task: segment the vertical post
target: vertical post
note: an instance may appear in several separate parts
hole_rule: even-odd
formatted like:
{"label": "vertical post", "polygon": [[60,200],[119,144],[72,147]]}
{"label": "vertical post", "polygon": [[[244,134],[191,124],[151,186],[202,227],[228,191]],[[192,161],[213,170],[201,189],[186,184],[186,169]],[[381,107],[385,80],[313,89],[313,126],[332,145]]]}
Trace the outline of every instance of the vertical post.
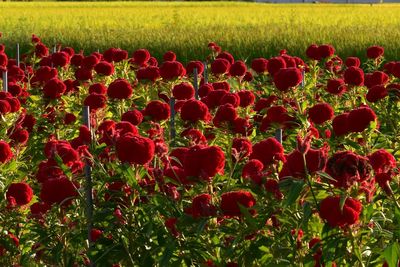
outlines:
{"label": "vertical post", "polygon": [[195,99],[198,100],[199,98],[198,91],[199,87],[198,78],[198,72],[197,68],[194,68],[193,73],[193,83],[195,91]]}
{"label": "vertical post", "polygon": [[57,51],[57,45],[54,45],[52,53],[56,53]]}
{"label": "vertical post", "polygon": [[303,67],[302,72],[302,78],[301,87],[304,88],[305,86],[305,71]]}
{"label": "vertical post", "polygon": [[170,99],[170,113],[171,111],[170,120],[170,134],[171,144],[174,145],[175,143],[176,130],[175,127],[175,99],[176,98],[172,97]]}
{"label": "vertical post", "polygon": [[[92,186],[91,167],[87,162],[85,165],[85,171],[86,185],[85,189],[86,195],[86,203],[87,221],[87,225],[88,237],[89,243],[92,243],[91,236],[91,232],[93,225],[93,203]],[[89,106],[84,106],[83,109],[83,122],[89,129],[91,133],[90,112]]]}
{"label": "vertical post", "polygon": [[205,60],[203,63],[204,69],[203,74],[204,80],[204,84],[208,84],[208,72],[207,63]]}
{"label": "vertical post", "polygon": [[18,42],[16,45],[16,61],[18,68],[20,65],[20,47]]}
{"label": "vertical post", "polygon": [[280,128],[276,130],[275,135],[276,140],[280,143],[282,143],[282,136],[283,132],[282,128]]}
{"label": "vertical post", "polygon": [[2,74],[3,86],[3,91],[8,92],[8,74],[6,69],[5,72],[4,70]]}

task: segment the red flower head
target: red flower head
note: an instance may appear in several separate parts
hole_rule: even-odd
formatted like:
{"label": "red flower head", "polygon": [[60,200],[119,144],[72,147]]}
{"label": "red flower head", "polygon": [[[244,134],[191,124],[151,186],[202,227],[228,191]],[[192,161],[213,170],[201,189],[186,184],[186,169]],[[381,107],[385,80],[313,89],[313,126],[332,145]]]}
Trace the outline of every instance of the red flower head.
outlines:
{"label": "red flower head", "polygon": [[41,58],[48,56],[49,52],[48,48],[42,43],[40,43],[40,42],[36,44],[35,49],[35,53],[36,57]]}
{"label": "red flower head", "polygon": [[384,48],[380,46],[372,46],[367,49],[367,57],[371,59],[376,59],[382,57],[384,53]]}
{"label": "red flower head", "polygon": [[213,119],[213,122],[215,126],[220,127],[222,122],[232,122],[238,117],[237,112],[235,108],[232,104],[224,104],[219,107]]}
{"label": "red flower head", "polygon": [[144,49],[139,49],[134,52],[132,56],[133,57],[133,61],[136,65],[140,66],[145,65],[150,58],[150,54],[148,50]]}
{"label": "red flower head", "polygon": [[219,58],[215,60],[211,63],[211,72],[215,75],[221,75],[227,73],[230,67],[230,63],[227,59],[223,58]]}
{"label": "red flower head", "polygon": [[194,146],[186,152],[183,164],[184,169],[186,175],[198,179],[208,180],[213,177],[218,173],[222,174],[224,171],[225,161],[225,157],[224,153],[220,147],[216,146],[204,147],[198,146]]}
{"label": "red flower head", "polygon": [[114,72],[114,66],[113,64],[106,61],[100,61],[99,63],[95,65],[94,69],[97,73],[98,74],[106,76],[109,76],[113,74]]}
{"label": "red flower head", "polygon": [[255,100],[255,96],[253,92],[249,90],[242,90],[237,93],[240,99],[240,107],[247,107],[253,104]]}
{"label": "red flower head", "polygon": [[332,181],[332,184],[338,187],[347,189],[356,183],[360,183],[369,179],[370,177],[371,166],[370,166],[368,158],[358,155],[350,151],[340,151],[342,152],[337,152],[328,160],[326,168],[326,172],[337,181]]}
{"label": "red flower head", "polygon": [[396,160],[392,154],[383,149],[381,149],[376,151],[370,155],[368,157],[373,168],[376,174],[377,173],[388,172],[394,168],[396,167]]}
{"label": "red flower head", "polygon": [[223,52],[218,54],[219,55],[215,58],[219,59],[222,58],[228,60],[229,63],[231,64],[235,63],[233,62],[235,61],[233,55],[226,51]]}
{"label": "red flower head", "polygon": [[366,74],[365,77],[364,85],[370,88],[376,85],[382,85],[386,84],[389,80],[389,76],[385,73],[380,71],[374,71],[376,72]]}
{"label": "red flower head", "polygon": [[3,141],[0,141],[0,163],[5,163],[9,161],[13,156],[13,154],[10,148],[9,144]]}
{"label": "red flower head", "polygon": [[211,203],[212,199],[212,196],[208,194],[202,194],[195,196],[192,201],[192,204],[190,208],[186,209],[186,212],[190,214],[195,218],[206,217],[214,216],[216,213],[216,207]]}
{"label": "red flower head", "polygon": [[184,100],[193,98],[195,94],[195,91],[193,87],[190,83],[184,82],[174,86],[172,92],[174,97],[179,100]]}
{"label": "red flower head", "polygon": [[102,238],[103,233],[104,232],[98,229],[91,229],[90,236],[90,238],[92,242],[96,242],[101,236]]}
{"label": "red flower head", "polygon": [[75,72],[75,78],[78,80],[82,81],[91,80],[93,77],[92,73],[92,69],[85,68],[83,67],[79,67]]}
{"label": "red flower head", "polygon": [[357,67],[352,66],[347,69],[346,70],[344,73],[344,79],[347,84],[357,86],[362,86],[364,82],[364,74],[363,70]]}
{"label": "red flower head", "polygon": [[238,94],[236,93],[227,93],[221,98],[220,105],[229,104],[233,105],[235,108],[239,106],[240,102],[240,98]]}
{"label": "red flower head", "polygon": [[326,220],[328,224],[332,227],[339,227],[350,226],[356,223],[362,210],[362,204],[356,199],[350,198],[350,197],[346,199],[342,211],[340,205],[340,196],[330,196],[321,201],[320,207],[320,217],[325,220]]}
{"label": "red flower head", "polygon": [[200,97],[204,97],[208,95],[208,94],[215,89],[213,88],[212,84],[204,84],[199,87],[198,93]]}
{"label": "red flower head", "polygon": [[130,98],[133,92],[132,88],[130,84],[127,80],[123,79],[115,79],[109,86],[107,92],[108,97],[114,99],[126,99]]}
{"label": "red flower head", "polygon": [[43,92],[44,96],[51,99],[55,99],[59,98],[63,95],[66,90],[66,86],[63,81],[60,80],[56,78],[53,78],[47,82],[43,88]]}
{"label": "red flower head", "polygon": [[185,121],[196,122],[200,120],[204,121],[208,121],[209,120],[211,116],[209,113],[208,107],[202,102],[198,100],[191,99],[191,100],[186,101],[183,105],[181,109],[181,119]]}
{"label": "red flower head", "polygon": [[247,191],[242,190],[238,191],[228,192],[221,195],[221,201],[220,208],[224,216],[230,217],[237,216],[241,216],[242,214],[239,205],[243,206],[245,208],[249,208],[253,207],[256,203],[256,201],[252,194]]}
{"label": "red flower head", "polygon": [[268,60],[264,58],[256,58],[255,60],[254,58],[251,64],[251,68],[256,72],[259,74],[261,74],[267,71],[267,68]]}
{"label": "red flower head", "polygon": [[232,155],[233,159],[238,160],[242,159],[248,156],[252,153],[252,145],[250,141],[246,138],[234,138],[232,144]]}
{"label": "red flower head", "polygon": [[149,102],[144,110],[143,114],[146,116],[150,117],[150,119],[157,122],[160,121],[168,119],[170,116],[170,108],[168,104],[158,100],[154,100]]}
{"label": "red flower head", "polygon": [[289,88],[294,87],[300,84],[302,80],[302,74],[300,70],[296,68],[281,68],[274,76],[274,83],[278,90],[283,91],[287,91]]}
{"label": "red flower head", "polygon": [[236,61],[230,66],[229,73],[232,76],[240,77],[244,76],[247,70],[246,64],[242,61]]}
{"label": "red flower head", "polygon": [[90,85],[89,89],[89,93],[91,94],[93,93],[102,94],[106,94],[107,90],[107,88],[104,84],[100,83],[95,83],[91,85]]}
{"label": "red flower head", "polygon": [[70,55],[66,52],[56,52],[51,55],[51,59],[54,66],[57,67],[63,67],[70,63]]}
{"label": "red flower head", "polygon": [[166,61],[175,61],[176,59],[176,54],[172,51],[167,51],[163,56],[163,60]]}
{"label": "red flower head", "polygon": [[189,75],[194,73],[194,70],[196,67],[198,75],[201,75],[203,73],[204,69],[203,63],[200,61],[191,61],[187,64],[186,69],[186,73]]}
{"label": "red flower head", "polygon": [[357,57],[348,57],[345,62],[345,65],[348,67],[353,67],[351,66],[358,67],[361,65],[360,59]]}
{"label": "red flower head", "polygon": [[79,195],[76,189],[77,185],[71,182],[68,178],[64,176],[64,177],[49,179],[43,182],[40,194],[40,199],[45,203],[50,205],[54,203],[62,204],[67,205],[71,203],[73,198]]}
{"label": "red flower head", "polygon": [[329,45],[320,45],[318,48],[318,54],[319,54],[321,58],[328,58],[333,56],[335,52],[335,50],[333,46]]}
{"label": "red flower head", "polygon": [[33,191],[31,187],[26,183],[24,182],[20,182],[22,183],[12,183],[9,187],[6,194],[7,199],[11,199],[12,198],[18,206],[29,204],[33,197]]}
{"label": "red flower head", "polygon": [[[151,139],[135,135],[131,133],[128,133],[118,138],[116,144],[116,150],[118,159],[122,161],[122,162],[126,162],[132,164],[136,164],[143,165],[149,163],[153,159],[155,151],[155,147],[154,143]],[[133,150],[136,153],[132,153]]]}
{"label": "red flower head", "polygon": [[273,76],[280,70],[286,68],[286,62],[284,58],[280,56],[281,57],[275,57],[268,60],[267,65],[267,69],[269,73]]}
{"label": "red flower head", "polygon": [[375,85],[369,89],[366,95],[366,99],[370,102],[372,103],[377,102],[382,99],[389,95],[388,91],[385,87],[384,85]]}
{"label": "red flower head", "polygon": [[186,74],[186,70],[185,69],[181,63],[177,61],[166,61],[159,67],[161,77],[165,80],[171,80],[182,77],[183,76]]}
{"label": "red flower head", "polygon": [[138,69],[136,73],[136,77],[139,81],[148,80],[154,82],[161,77],[159,68],[156,66],[149,66],[147,67]]}
{"label": "red flower head", "polygon": [[284,161],[285,159],[283,146],[274,138],[270,137],[253,145],[253,150],[250,156],[250,159],[257,159],[261,161],[265,167],[266,167],[271,164],[272,164],[276,161]]}
{"label": "red flower head", "polygon": [[320,60],[321,58],[320,50],[319,49],[318,45],[314,44],[312,44],[307,48],[306,53],[307,57],[314,60]]}
{"label": "red flower head", "polygon": [[352,132],[362,132],[367,128],[369,127],[370,123],[376,120],[377,119],[376,115],[372,109],[367,106],[363,106],[350,111],[350,112],[348,116],[348,123],[349,131]]}
{"label": "red flower head", "polygon": [[222,81],[220,82],[215,82],[211,84],[214,90],[223,90],[229,92],[230,90],[230,84],[226,81]]}
{"label": "red flower head", "polygon": [[339,115],[338,115],[333,119],[332,123],[333,131],[335,135],[335,136],[339,136],[348,134],[350,132],[348,123],[348,119],[349,113],[344,113]]}
{"label": "red flower head", "polygon": [[251,179],[255,184],[260,185],[262,184],[263,180],[263,174],[262,172],[264,168],[264,166],[261,161],[260,161],[256,159],[251,159],[253,160],[249,160],[244,166],[242,170],[242,177],[246,178],[247,179]]}
{"label": "red flower head", "polygon": [[321,124],[327,121],[332,119],[334,115],[334,112],[331,106],[327,103],[321,103],[315,105],[308,110],[309,119],[314,123],[317,124]]}
{"label": "red flower head", "polygon": [[341,95],[348,90],[344,80],[339,78],[336,79],[332,79],[328,80],[326,91],[332,94],[337,95]]}
{"label": "red flower head", "polygon": [[102,94],[92,93],[87,96],[84,101],[84,105],[89,107],[91,111],[94,110],[100,109],[106,107],[107,99],[107,97],[106,96]]}
{"label": "red flower head", "polygon": [[130,110],[132,111],[128,111],[123,114],[121,120],[123,121],[127,121],[131,123],[131,124],[136,126],[140,124],[141,123],[143,119],[143,115],[140,111],[136,110]]}

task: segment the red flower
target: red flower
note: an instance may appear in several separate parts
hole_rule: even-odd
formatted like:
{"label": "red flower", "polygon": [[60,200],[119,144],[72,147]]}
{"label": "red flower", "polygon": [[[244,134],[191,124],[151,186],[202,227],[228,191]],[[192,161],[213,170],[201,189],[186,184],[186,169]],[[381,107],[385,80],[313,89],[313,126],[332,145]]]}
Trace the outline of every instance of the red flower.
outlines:
{"label": "red flower", "polygon": [[300,70],[296,68],[281,68],[274,76],[274,83],[278,90],[283,91],[287,91],[289,88],[294,87],[300,84],[302,80],[302,74]]}
{"label": "red flower", "polygon": [[98,229],[91,229],[90,235],[90,239],[92,242],[96,242],[101,236],[102,238],[103,233],[104,232]]}
{"label": "red flower", "polygon": [[229,73],[232,76],[240,77],[244,76],[247,70],[247,68],[244,62],[242,61],[236,61],[230,66]]}
{"label": "red flower", "polygon": [[331,106],[327,103],[321,103],[315,105],[308,110],[309,119],[314,123],[317,124],[321,124],[333,118],[334,114],[334,112]]}
{"label": "red flower", "polygon": [[352,132],[361,132],[368,128],[371,122],[375,121],[377,119],[376,115],[372,109],[366,106],[365,106],[357,108],[351,111],[350,112],[348,116],[348,123],[349,131]]}
{"label": "red flower", "polygon": [[66,205],[70,204],[75,197],[79,195],[76,189],[76,184],[72,183],[68,178],[64,176],[64,177],[49,179],[43,182],[40,194],[40,199],[44,202],[50,205],[56,203]]}
{"label": "red flower", "polygon": [[198,75],[201,75],[203,73],[204,69],[203,63],[200,61],[191,61],[187,64],[186,69],[186,73],[189,75],[194,73],[194,70],[196,67]]}
{"label": "red flower", "polygon": [[209,113],[207,105],[206,105],[202,102],[198,100],[191,99],[191,100],[186,101],[183,105],[181,109],[181,119],[185,121],[196,122],[200,120],[204,121],[208,121],[209,120],[211,116]]}
{"label": "red flower", "polygon": [[131,123],[131,124],[136,126],[140,124],[141,123],[143,119],[143,115],[140,111],[136,110],[130,110],[132,111],[128,111],[123,114],[121,120],[123,121],[127,121]]}
{"label": "red flower", "polygon": [[252,153],[252,145],[250,141],[246,138],[234,138],[232,144],[232,155],[235,160],[237,159],[239,160],[244,158],[248,156]]}
{"label": "red flower", "polygon": [[144,110],[144,115],[150,117],[151,120],[156,121],[160,121],[168,119],[170,116],[170,108],[168,104],[160,101],[158,100],[154,100],[149,102]]}
{"label": "red flower", "polygon": [[161,77],[159,68],[156,66],[149,66],[147,67],[138,69],[136,73],[136,78],[140,81],[144,80],[148,80],[154,82]]}
{"label": "red flower", "polygon": [[226,51],[223,52],[218,54],[219,55],[215,58],[219,59],[222,58],[228,60],[229,63],[231,64],[235,63],[233,62],[235,61],[233,55]]}
{"label": "red flower", "polygon": [[384,52],[384,48],[380,46],[372,46],[367,49],[367,57],[371,59],[375,59],[383,56]]}
{"label": "red flower", "polygon": [[26,130],[22,128],[14,128],[9,136],[9,137],[13,142],[13,144],[16,143],[20,145],[25,145],[29,138],[29,132]]}
{"label": "red flower", "polygon": [[224,171],[225,161],[225,157],[224,153],[220,147],[216,146],[205,147],[199,146],[194,146],[187,151],[184,158],[183,165],[186,175],[198,179],[203,179],[208,180],[213,177],[218,173],[222,174]]}
{"label": "red flower", "polygon": [[221,201],[220,208],[224,216],[232,217],[235,216],[241,216],[242,214],[239,205],[243,206],[245,208],[249,208],[253,207],[256,203],[256,201],[252,194],[247,191],[242,190],[238,191],[228,192],[221,195]]}
{"label": "red flower", "polygon": [[[153,159],[155,151],[155,147],[154,143],[151,139],[135,135],[131,133],[129,133],[118,138],[116,144],[116,150],[118,159],[122,161],[122,162],[126,162],[132,164],[136,164],[143,165],[149,163]],[[132,153],[133,150],[136,153]]]}
{"label": "red flower", "polygon": [[255,100],[255,96],[253,92],[249,90],[242,90],[237,93],[240,99],[240,107],[247,107],[253,104]]}
{"label": "red flower", "polygon": [[202,194],[195,196],[192,201],[192,204],[190,208],[186,209],[186,212],[190,214],[195,218],[203,217],[207,217],[214,216],[216,213],[216,208],[211,202],[212,198],[211,195],[207,194]]}
{"label": "red flower", "polygon": [[267,65],[267,69],[269,73],[273,76],[280,70],[286,68],[286,62],[284,58],[282,57],[275,57],[270,59],[269,58]]}
{"label": "red flower", "polygon": [[133,92],[132,88],[130,84],[127,80],[123,79],[115,79],[109,86],[107,92],[108,97],[112,98],[113,99],[126,99],[130,98]]}
{"label": "red flower", "polygon": [[95,65],[94,69],[97,73],[98,74],[106,76],[109,76],[113,74],[114,72],[114,68],[113,64],[110,63],[106,61],[100,61],[99,63]]}
{"label": "red flower", "polygon": [[176,54],[172,51],[167,51],[163,56],[163,60],[166,61],[175,61],[176,59]]}
{"label": "red flower", "polygon": [[260,185],[262,184],[263,176],[262,170],[264,169],[264,166],[261,161],[260,161],[256,159],[251,159],[253,160],[249,160],[244,166],[242,170],[242,177],[249,179],[250,178],[255,184]]}
{"label": "red flower", "polygon": [[320,207],[320,217],[325,220],[326,220],[328,224],[332,227],[339,227],[350,226],[356,223],[362,210],[362,206],[361,202],[356,199],[351,198],[347,198],[343,207],[343,210],[341,210],[340,203],[340,196],[330,196],[321,201]]}
{"label": "red flower", "polygon": [[333,56],[333,55],[335,52],[335,50],[333,46],[329,45],[325,44],[327,45],[322,45],[318,47],[318,53],[321,58],[327,58]]}
{"label": "red flower", "polygon": [[106,96],[102,94],[93,93],[91,94],[90,94],[85,98],[84,103],[85,106],[89,106],[90,110],[95,110],[103,108],[106,106],[107,100]]}
{"label": "red flower", "polygon": [[185,69],[181,63],[177,61],[166,61],[159,67],[161,77],[165,80],[171,80],[182,77],[183,76],[186,74],[186,70]]}
{"label": "red flower", "polygon": [[387,89],[386,89],[384,85],[377,85],[372,87],[367,91],[366,98],[369,102],[373,103],[378,101],[384,98],[389,94]]}
{"label": "red flower", "polygon": [[347,69],[346,70],[344,73],[344,79],[346,83],[351,85],[358,86],[362,86],[364,82],[364,74],[363,70],[357,67],[352,66]]}
{"label": "red flower", "polygon": [[107,87],[102,83],[95,83],[91,85],[90,85],[89,89],[89,93],[91,94],[93,93],[102,94],[106,94],[107,90]]}
{"label": "red flower", "polygon": [[256,72],[259,74],[263,73],[267,71],[267,68],[268,60],[264,58],[256,58],[255,60],[254,58],[251,64],[251,68]]}
{"label": "red flower", "polygon": [[174,97],[179,100],[184,100],[193,98],[195,94],[195,91],[193,87],[190,83],[184,82],[174,86],[172,92]]}
{"label": "red flower", "polygon": [[314,60],[320,60],[321,58],[320,51],[318,45],[313,44],[311,45],[307,48],[306,53],[307,57],[308,57]]}
{"label": "red flower", "polygon": [[8,143],[5,142],[0,140],[0,163],[5,163],[9,161],[13,156],[13,154]]}
{"label": "red flower", "polygon": [[9,102],[5,100],[0,100],[0,114],[3,115],[1,114],[6,114],[10,112],[11,112],[11,106]]}
{"label": "red flower", "polygon": [[145,64],[150,58],[150,54],[148,50],[144,49],[139,49],[134,52],[132,56],[133,57],[133,61],[136,65],[140,66]]}
{"label": "red flower", "polygon": [[41,58],[48,56],[49,52],[48,48],[42,43],[41,44],[40,42],[35,45],[35,53],[36,57]]}
{"label": "red flower", "polygon": [[211,72],[215,75],[221,75],[227,73],[230,67],[230,63],[227,59],[223,58],[218,58],[212,62],[211,65]]}
{"label": "red flower", "polygon": [[6,194],[7,199],[11,199],[15,200],[16,204],[19,206],[25,205],[29,203],[32,200],[33,196],[33,191],[31,187],[26,183],[24,182],[20,182],[22,183],[12,183],[9,187]]}
{"label": "red flower", "polygon": [[240,98],[238,94],[234,93],[227,93],[221,98],[220,105],[229,104],[230,104],[235,107],[235,108],[239,106],[240,102]]}
{"label": "red flower", "polygon": [[373,73],[369,73],[365,75],[365,78],[364,85],[370,88],[376,85],[381,85],[385,84],[389,81],[389,77],[386,73],[379,71],[374,71]]}
{"label": "red flower", "polygon": [[328,80],[326,91],[332,94],[337,95],[341,95],[348,90],[344,80],[342,79],[336,78],[338,79],[332,79]]}
{"label": "red flower", "polygon": [[92,69],[81,67],[79,67],[75,72],[75,78],[78,80],[82,81],[91,80],[93,77],[92,73]]}
{"label": "red flower", "polygon": [[375,172],[376,173],[387,172],[391,170],[396,167],[396,160],[392,154],[388,152],[384,149],[380,149],[368,156],[368,157],[373,168]]}
{"label": "red flower", "polygon": [[370,166],[368,158],[358,155],[350,151],[344,151],[340,152],[336,152],[328,161],[326,167],[326,172],[335,180],[330,182],[337,187],[345,188],[346,189],[350,187],[356,183],[360,183],[369,179],[370,177],[371,166]]}
{"label": "red flower", "polygon": [[350,132],[348,123],[348,119],[349,113],[344,113],[339,115],[338,115],[333,119],[332,123],[333,131],[335,135],[335,136],[339,136],[347,134]]}
{"label": "red flower", "polygon": [[51,55],[51,59],[54,66],[57,67],[63,67],[70,63],[70,56],[68,53],[64,52],[56,52]]}
{"label": "red flower", "polygon": [[275,138],[270,137],[253,145],[253,150],[250,156],[250,159],[257,159],[261,161],[264,165],[266,167],[271,164],[272,164],[276,161],[283,161],[285,160],[283,147]]}
{"label": "red flower", "polygon": [[43,93],[45,97],[47,97],[51,99],[56,99],[61,97],[66,90],[66,86],[63,81],[60,80],[56,78],[53,78],[46,83],[43,89]]}
{"label": "red flower", "polygon": [[359,58],[357,57],[348,57],[345,62],[345,65],[348,67],[353,67],[351,66],[358,67],[359,67],[361,63]]}
{"label": "red flower", "polygon": [[208,95],[208,94],[215,89],[213,88],[212,84],[204,84],[199,87],[198,93],[200,97],[204,97]]}
{"label": "red flower", "polygon": [[213,122],[215,126],[220,127],[222,122],[233,122],[237,117],[237,112],[235,108],[232,104],[224,104],[219,107],[213,119]]}

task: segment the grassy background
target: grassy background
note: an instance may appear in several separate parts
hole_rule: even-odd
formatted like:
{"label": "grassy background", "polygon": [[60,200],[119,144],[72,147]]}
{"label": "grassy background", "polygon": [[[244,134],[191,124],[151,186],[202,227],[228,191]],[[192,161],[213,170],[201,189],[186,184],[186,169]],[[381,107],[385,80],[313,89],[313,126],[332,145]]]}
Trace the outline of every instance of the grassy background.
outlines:
{"label": "grassy background", "polygon": [[0,6],[0,31],[4,34],[0,41],[8,45],[7,52],[13,54],[15,45],[18,41],[25,52],[28,48],[32,32],[39,35],[45,43],[51,46],[57,43],[71,46],[78,50],[82,49],[87,53],[98,50],[102,51],[111,46],[124,48],[131,52],[136,49],[146,47],[155,57],[160,57],[166,50],[174,50],[180,60],[185,61],[197,58],[204,58],[208,52],[207,47],[208,41],[215,41],[238,58],[246,59],[262,56],[266,57],[276,55],[280,49],[287,49],[291,55],[304,56],[304,51],[310,43],[331,43],[336,47],[338,54],[344,57],[351,55],[365,57],[365,48],[374,44],[383,45],[386,50],[385,54],[387,59],[400,59],[400,4],[367,5],[315,4],[277,4],[218,2],[66,2],[34,2],[28,3],[2,2]]}

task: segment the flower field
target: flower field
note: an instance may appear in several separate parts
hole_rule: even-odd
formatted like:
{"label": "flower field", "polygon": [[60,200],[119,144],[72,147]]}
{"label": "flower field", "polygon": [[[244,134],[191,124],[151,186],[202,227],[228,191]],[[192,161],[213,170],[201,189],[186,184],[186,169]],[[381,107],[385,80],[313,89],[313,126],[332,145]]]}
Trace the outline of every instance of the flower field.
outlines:
{"label": "flower field", "polygon": [[309,44],[303,59],[282,50],[271,58],[257,57],[243,61],[214,42],[207,44],[207,60],[180,63],[173,51],[167,51],[159,61],[144,48],[133,51],[114,48],[85,55],[63,45],[50,50],[38,36],[32,35],[30,50],[19,59],[6,55],[7,47],[0,45],[0,66],[3,76],[0,97],[0,188],[2,195],[0,206],[0,266],[391,266],[399,266],[400,243],[399,169],[400,62],[386,60],[383,46],[371,46],[364,49],[366,61],[355,57],[340,58],[331,44]]}
{"label": "flower field", "polygon": [[4,32],[1,42],[6,44],[8,54],[15,57],[15,43],[19,42],[24,53],[29,49],[29,39],[32,33],[39,35],[50,48],[59,43],[69,45],[77,51],[103,51],[111,47],[118,47],[128,50],[145,46],[157,58],[161,58],[164,52],[170,50],[174,51],[179,59],[185,63],[196,58],[205,58],[208,53],[206,44],[212,40],[242,59],[252,59],[260,56],[271,57],[277,54],[283,46],[294,56],[305,57],[304,52],[310,43],[331,43],[342,57],[355,56],[365,60],[365,48],[378,43],[386,49],[385,58],[397,61],[400,57],[400,4],[379,4],[375,5],[363,4],[276,4],[233,2],[150,2],[0,2],[0,32]]}

